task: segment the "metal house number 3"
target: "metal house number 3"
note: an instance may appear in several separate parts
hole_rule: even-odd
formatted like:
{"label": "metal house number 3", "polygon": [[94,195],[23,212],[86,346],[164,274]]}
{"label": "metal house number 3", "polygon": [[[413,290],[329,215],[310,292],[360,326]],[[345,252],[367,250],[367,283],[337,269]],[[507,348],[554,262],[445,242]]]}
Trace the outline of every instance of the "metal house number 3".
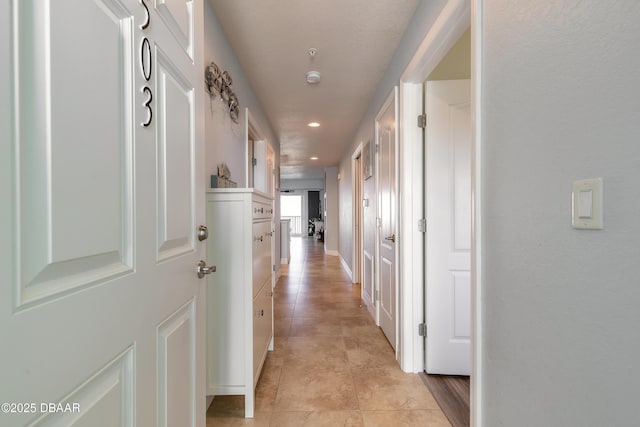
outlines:
{"label": "metal house number 3", "polygon": [[[140,58],[141,72],[146,82],[149,82],[151,77],[152,59],[152,53],[150,43],[146,35],[142,40]],[[153,116],[153,112],[151,107],[151,103],[153,99],[152,90],[146,85],[140,90],[147,96],[143,104],[144,108],[148,111],[147,120],[141,123],[142,127],[147,127],[151,124]],[[150,16],[148,8],[144,1],[145,0],[140,0],[140,2],[144,8],[145,12],[145,21],[140,27],[141,30],[145,30],[150,25]]]}

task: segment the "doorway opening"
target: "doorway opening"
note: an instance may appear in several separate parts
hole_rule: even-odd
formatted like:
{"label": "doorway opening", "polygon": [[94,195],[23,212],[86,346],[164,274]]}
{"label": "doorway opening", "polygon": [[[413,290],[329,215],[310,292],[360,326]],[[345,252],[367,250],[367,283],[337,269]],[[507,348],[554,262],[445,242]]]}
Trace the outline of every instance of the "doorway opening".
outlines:
{"label": "doorway opening", "polygon": [[280,195],[281,211],[281,219],[290,221],[291,236],[302,236],[302,195]]}
{"label": "doorway opening", "polygon": [[317,240],[321,240],[322,228],[322,212],[320,194],[320,190],[307,190],[307,225],[307,236],[316,238]]}
{"label": "doorway opening", "polygon": [[471,333],[472,329],[471,288],[472,213],[471,208],[472,168],[471,87],[471,32],[468,28],[424,81],[424,110],[429,120],[424,137],[425,193],[424,208],[430,231],[425,238],[425,290],[425,319],[429,332],[425,338],[425,382],[453,425],[467,426],[470,422]]}

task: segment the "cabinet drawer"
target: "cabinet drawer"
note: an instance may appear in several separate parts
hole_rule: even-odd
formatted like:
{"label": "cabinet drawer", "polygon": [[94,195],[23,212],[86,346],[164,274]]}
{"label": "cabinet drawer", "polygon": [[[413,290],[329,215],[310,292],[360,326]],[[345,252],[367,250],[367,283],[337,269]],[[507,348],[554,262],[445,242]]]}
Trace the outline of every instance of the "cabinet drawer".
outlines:
{"label": "cabinet drawer", "polygon": [[252,214],[254,219],[271,218],[273,217],[273,208],[271,203],[261,202],[257,201],[253,201],[252,208]]}
{"label": "cabinet drawer", "polygon": [[271,248],[271,242],[272,236],[271,227],[271,223],[267,221],[254,222],[252,228],[252,233],[253,246],[252,250],[253,262],[253,295],[255,296],[258,291],[267,280],[271,278],[272,271]]}

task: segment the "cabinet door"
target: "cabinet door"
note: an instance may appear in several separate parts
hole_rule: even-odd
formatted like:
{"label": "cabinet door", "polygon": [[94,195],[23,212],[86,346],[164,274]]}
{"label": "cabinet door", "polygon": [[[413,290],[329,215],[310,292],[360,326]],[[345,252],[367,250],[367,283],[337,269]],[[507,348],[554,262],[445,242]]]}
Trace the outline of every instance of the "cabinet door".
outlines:
{"label": "cabinet door", "polygon": [[262,221],[253,223],[253,273],[253,295],[255,296],[264,283],[271,278],[271,231],[270,222],[266,221]]}

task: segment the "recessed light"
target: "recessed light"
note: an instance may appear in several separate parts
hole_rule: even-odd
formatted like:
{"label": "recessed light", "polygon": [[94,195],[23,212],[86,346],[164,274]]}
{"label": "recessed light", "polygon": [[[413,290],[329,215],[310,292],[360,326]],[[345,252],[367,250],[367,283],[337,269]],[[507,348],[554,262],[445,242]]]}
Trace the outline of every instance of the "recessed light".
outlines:
{"label": "recessed light", "polygon": [[312,122],[307,125],[310,127],[318,127],[321,125],[317,122]]}
{"label": "recessed light", "polygon": [[311,157],[310,156],[310,160],[318,160],[319,158],[315,156]]}

